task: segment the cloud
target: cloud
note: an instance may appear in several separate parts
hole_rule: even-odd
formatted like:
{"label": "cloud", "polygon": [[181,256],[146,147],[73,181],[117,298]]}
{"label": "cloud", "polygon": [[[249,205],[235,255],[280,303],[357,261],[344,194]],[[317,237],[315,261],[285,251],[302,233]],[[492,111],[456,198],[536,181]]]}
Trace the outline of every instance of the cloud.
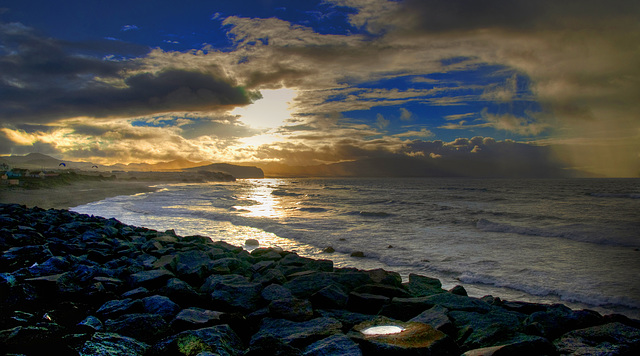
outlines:
{"label": "cloud", "polygon": [[412,119],[412,115],[413,115],[410,111],[405,108],[400,108],[400,120],[405,121],[411,121]]}
{"label": "cloud", "polygon": [[81,54],[82,50],[91,49],[85,44],[72,44],[39,36],[31,29],[18,23],[0,24],[0,41],[4,47],[0,55],[0,114],[6,122],[54,122],[60,119],[79,116],[108,117],[133,116],[164,112],[186,110],[213,110],[231,106],[237,106],[249,104],[254,95],[240,87],[210,64],[207,71],[201,71],[166,67],[152,72],[141,70],[141,60],[119,60],[98,58]]}
{"label": "cloud", "polygon": [[382,114],[378,113],[376,117],[376,125],[378,128],[383,129],[387,128],[390,123],[390,121],[384,118],[384,117]]}
{"label": "cloud", "polygon": [[139,30],[139,27],[135,25],[124,25],[123,27],[122,25],[121,31],[125,32],[130,31],[131,31]]}

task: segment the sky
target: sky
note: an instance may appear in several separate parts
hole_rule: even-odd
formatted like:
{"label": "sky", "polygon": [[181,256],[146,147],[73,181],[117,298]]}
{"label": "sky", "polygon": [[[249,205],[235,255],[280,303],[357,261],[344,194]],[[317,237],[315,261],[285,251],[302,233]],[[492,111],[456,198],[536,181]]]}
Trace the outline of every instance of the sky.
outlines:
{"label": "sky", "polygon": [[101,165],[181,160],[260,164],[266,167],[305,166],[367,160],[410,159],[420,164],[445,163],[467,169],[486,170],[500,163],[518,162],[543,171],[557,169],[604,177],[640,177],[640,3],[636,0],[509,0],[382,0],[254,1],[82,0],[0,0],[0,155],[37,152],[68,160],[91,161]]}

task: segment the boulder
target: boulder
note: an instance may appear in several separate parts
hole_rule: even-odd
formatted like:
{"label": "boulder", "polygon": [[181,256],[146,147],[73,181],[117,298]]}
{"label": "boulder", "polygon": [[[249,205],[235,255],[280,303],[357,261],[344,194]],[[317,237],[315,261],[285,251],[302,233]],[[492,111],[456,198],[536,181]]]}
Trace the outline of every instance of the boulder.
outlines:
{"label": "boulder", "polygon": [[150,289],[155,289],[163,286],[166,282],[168,280],[175,277],[174,274],[167,270],[162,268],[158,269],[154,269],[142,271],[134,273],[129,276],[129,283],[132,288],[140,287],[144,287]]}
{"label": "boulder", "polygon": [[78,354],[81,356],[144,356],[149,347],[149,345],[129,337],[124,336],[113,333],[94,333],[91,339],[85,342]]}
{"label": "boulder", "polygon": [[512,356],[510,355],[527,356],[557,355],[555,347],[546,339],[538,336],[522,335],[520,338],[509,343],[483,348],[470,350],[464,353],[463,356]]}
{"label": "boulder", "polygon": [[246,356],[262,356],[266,355],[281,356],[302,356],[302,351],[299,349],[288,344],[283,340],[270,336],[264,336],[253,342],[243,355]]}
{"label": "boulder", "polygon": [[458,336],[457,342],[463,350],[467,350],[499,345],[512,338],[516,333],[520,331],[522,323],[526,316],[525,315],[496,308],[490,312],[483,314],[477,312],[451,311],[447,314],[453,321],[456,327],[462,331]]}
{"label": "boulder", "polygon": [[635,355],[640,354],[640,329],[628,326],[621,323],[616,322],[572,331],[563,335],[558,339],[554,341],[557,351],[562,355]]}
{"label": "boulder", "polygon": [[211,300],[222,308],[232,311],[253,311],[257,309],[262,289],[262,284],[246,282],[239,283],[227,282],[222,282],[217,284],[213,292],[210,294]]}
{"label": "boulder", "polygon": [[221,316],[225,314],[218,311],[208,310],[200,308],[188,308],[180,311],[175,317],[171,323],[171,328],[175,331],[194,330],[212,326],[217,324],[221,324]]}
{"label": "boulder", "polygon": [[169,356],[180,355],[193,356],[208,352],[217,355],[239,356],[243,354],[244,348],[240,339],[232,329],[227,325],[219,325],[195,330],[187,330],[166,338],[154,345],[148,354],[154,356]]}
{"label": "boulder", "polygon": [[272,301],[268,306],[270,316],[274,318],[280,318],[295,321],[306,321],[312,319],[314,316],[314,312],[311,303],[307,300],[295,298],[287,298],[285,299],[280,299]]}
{"label": "boulder", "polygon": [[298,348],[305,347],[328,336],[341,333],[342,324],[337,320],[332,318],[322,317],[302,322],[297,322],[284,319],[276,319],[268,317],[263,319],[259,329],[257,333],[252,336],[250,344],[253,345],[263,338],[270,337],[278,339],[291,346]]}
{"label": "boulder", "polygon": [[378,295],[365,293],[359,293],[353,292],[349,294],[349,298],[347,304],[347,309],[357,312],[366,314],[370,314],[375,315],[379,313],[382,308],[390,303],[391,299],[385,296]]}
{"label": "boulder", "polygon": [[491,305],[479,299],[475,298],[462,296],[449,293],[440,293],[425,297],[424,296],[425,303],[433,305],[440,305],[450,310],[467,311],[482,313],[486,313],[493,309]]}
{"label": "boulder", "polygon": [[293,296],[290,290],[278,284],[270,284],[263,289],[261,293],[261,297],[266,301],[270,302],[275,300],[292,298]]}
{"label": "boulder", "polygon": [[140,313],[143,311],[143,306],[141,300],[128,298],[121,300],[113,300],[105,302],[103,305],[99,307],[96,313],[106,319],[113,319],[125,314],[129,314]]}
{"label": "boulder", "polygon": [[335,284],[332,284],[321,289],[310,296],[310,300],[315,308],[322,309],[340,309],[345,308],[348,302],[349,295],[345,293],[342,289]]}
{"label": "boulder", "polygon": [[415,274],[409,274],[409,281],[405,285],[406,289],[415,297],[422,297],[445,292],[442,288],[441,281],[437,279],[419,275]]}
{"label": "boulder", "polygon": [[336,334],[318,341],[305,348],[303,355],[306,356],[327,356],[331,355],[350,356],[361,356],[362,353],[358,345],[348,337],[342,334]]}
{"label": "boulder", "polygon": [[411,319],[408,321],[415,322],[419,322],[430,325],[437,330],[441,331],[450,336],[454,336],[456,332],[456,328],[448,316],[448,309],[441,306],[434,306]]}
{"label": "boulder", "polygon": [[165,320],[172,320],[174,317],[181,309],[179,306],[166,296],[157,295],[153,295],[142,299],[142,305],[145,313],[161,315]]}
{"label": "boulder", "polygon": [[538,334],[552,340],[569,331],[572,330],[598,325],[603,323],[604,319],[596,312],[584,310],[580,311],[574,311],[562,304],[556,304],[547,308],[547,310],[533,313],[526,319],[525,324],[530,333]]}
{"label": "boulder", "polygon": [[106,320],[105,325],[106,332],[111,332],[126,336],[128,336],[140,341],[147,342],[154,341],[166,335],[169,330],[168,324],[160,314],[126,314],[114,319]]}

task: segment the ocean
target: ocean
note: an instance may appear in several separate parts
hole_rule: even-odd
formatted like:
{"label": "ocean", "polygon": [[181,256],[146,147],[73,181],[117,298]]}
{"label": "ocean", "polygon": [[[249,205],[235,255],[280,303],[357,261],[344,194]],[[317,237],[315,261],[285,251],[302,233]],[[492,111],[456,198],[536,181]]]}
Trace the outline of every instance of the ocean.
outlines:
{"label": "ocean", "polygon": [[[172,228],[180,235],[203,235],[243,247],[248,239],[258,240],[261,247],[277,246],[304,256],[333,260],[336,267],[381,268],[398,272],[405,278],[411,273],[439,278],[447,289],[462,284],[471,296],[493,295],[503,299],[547,303],[562,303],[576,309],[588,308],[604,314],[619,313],[640,319],[640,179],[570,179],[546,180],[435,178],[361,178],[305,179],[242,179],[235,182],[160,185],[158,191],[130,196],[119,196],[72,208],[76,212],[117,219],[124,223],[164,231]],[[362,252],[365,257],[351,257],[355,251]],[[330,246],[335,252],[324,252]]]}

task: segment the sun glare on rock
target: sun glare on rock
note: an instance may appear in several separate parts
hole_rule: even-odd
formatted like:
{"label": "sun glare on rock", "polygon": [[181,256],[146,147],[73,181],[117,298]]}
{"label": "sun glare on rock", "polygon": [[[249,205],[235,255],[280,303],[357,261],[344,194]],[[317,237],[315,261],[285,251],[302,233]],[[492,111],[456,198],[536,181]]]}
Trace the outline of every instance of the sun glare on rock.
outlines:
{"label": "sun glare on rock", "polygon": [[401,332],[405,330],[404,328],[396,326],[390,325],[385,325],[381,326],[376,326],[368,328],[365,329],[361,331],[362,334],[367,335],[383,335],[396,334]]}

